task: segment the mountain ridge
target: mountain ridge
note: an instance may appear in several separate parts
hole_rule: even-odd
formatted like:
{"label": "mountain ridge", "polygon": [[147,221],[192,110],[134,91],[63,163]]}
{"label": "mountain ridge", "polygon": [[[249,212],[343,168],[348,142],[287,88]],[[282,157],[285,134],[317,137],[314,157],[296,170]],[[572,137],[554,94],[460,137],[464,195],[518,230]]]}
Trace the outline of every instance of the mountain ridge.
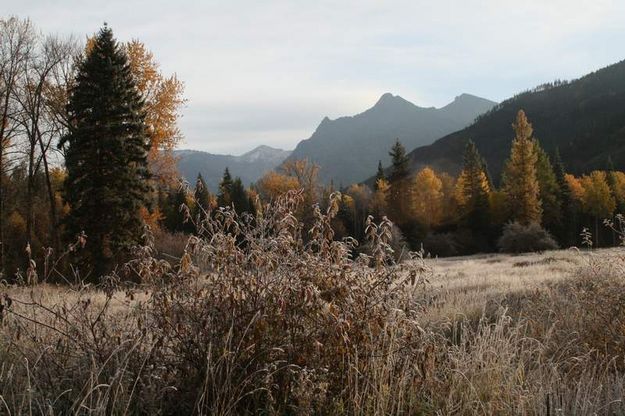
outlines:
{"label": "mountain ridge", "polygon": [[217,154],[191,149],[182,149],[174,151],[174,155],[178,158],[178,170],[186,181],[193,185],[199,172],[201,173],[210,191],[216,192],[224,171],[227,166],[233,176],[239,176],[244,184],[248,185],[256,181],[265,173],[275,168],[290,155],[291,151],[275,148],[265,145],[260,145],[240,156]]}
{"label": "mountain ridge", "polygon": [[346,185],[364,180],[374,172],[380,159],[384,164],[389,161],[388,151],[396,139],[400,140],[409,151],[421,145],[429,144],[438,138],[466,126],[478,116],[497,104],[492,101],[469,94],[461,94],[448,104],[440,108],[430,107],[420,107],[398,95],[384,93],[372,107],[356,115],[339,117],[333,120],[325,116],[310,137],[299,142],[291,155],[287,159],[306,159],[320,166],[320,180],[324,183],[332,182],[336,185]]}

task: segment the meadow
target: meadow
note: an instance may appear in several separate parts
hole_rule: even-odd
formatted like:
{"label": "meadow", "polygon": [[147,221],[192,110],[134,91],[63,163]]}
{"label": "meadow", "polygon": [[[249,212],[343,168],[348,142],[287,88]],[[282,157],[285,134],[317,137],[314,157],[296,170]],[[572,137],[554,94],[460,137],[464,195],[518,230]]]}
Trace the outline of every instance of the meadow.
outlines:
{"label": "meadow", "polygon": [[292,215],[302,194],[292,193],[252,218],[224,208],[203,220],[198,236],[190,237],[180,260],[174,264],[159,255],[152,240],[135,250],[134,259],[117,272],[138,276],[131,284],[111,274],[100,288],[76,285],[4,285],[0,290],[0,414],[17,415],[199,414],[235,415],[244,414],[446,415],[451,414],[606,415],[625,414],[622,398],[625,393],[625,282],[625,253],[619,248],[600,250],[570,249],[518,255],[492,254],[440,259],[417,253],[401,263],[394,261],[391,223],[367,221],[366,240],[357,250],[353,240],[335,241],[331,225],[337,206],[331,203],[327,211],[316,210],[308,242],[301,238],[303,225]]}

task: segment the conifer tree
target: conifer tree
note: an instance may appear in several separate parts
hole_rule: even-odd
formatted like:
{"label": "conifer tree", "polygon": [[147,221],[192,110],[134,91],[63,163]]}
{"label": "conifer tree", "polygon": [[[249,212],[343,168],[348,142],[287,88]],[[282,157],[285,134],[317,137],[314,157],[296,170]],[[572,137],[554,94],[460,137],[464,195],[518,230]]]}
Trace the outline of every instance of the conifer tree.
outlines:
{"label": "conifer tree", "polygon": [[542,148],[538,140],[534,140],[535,151],[537,156],[536,169],[536,177],[539,185],[541,206],[542,206],[542,223],[545,228],[552,233],[556,233],[562,220],[562,208],[560,195],[561,191],[552,165],[548,155]]}
{"label": "conifer tree", "polygon": [[557,148],[554,157],[554,172],[559,191],[559,198],[561,205],[561,221],[558,228],[554,233],[561,243],[562,247],[572,246],[576,244],[577,236],[579,234],[578,225],[578,212],[579,210],[578,203],[573,196],[566,177],[566,171]]}
{"label": "conifer tree", "polygon": [[129,248],[140,241],[143,231],[143,225],[139,210],[145,203],[149,189],[148,184],[147,154],[149,143],[145,121],[144,104],[133,79],[127,57],[113,37],[111,29],[105,26],[96,36],[90,49],[79,66],[67,107],[71,129],[58,145],[65,149],[65,162],[67,170],[65,185],[65,198],[71,210],[66,226],[70,237],[83,232],[88,236],[83,254],[94,281],[110,270],[116,262],[122,261]]}
{"label": "conifer tree", "polygon": [[508,208],[513,219],[524,225],[541,222],[542,210],[540,200],[540,191],[536,171],[537,156],[533,138],[533,129],[523,110],[519,110],[513,126],[516,136],[512,143],[511,154],[505,165],[503,173],[503,190],[506,196]]}
{"label": "conifer tree", "polygon": [[232,183],[231,190],[231,203],[235,206],[235,211],[239,214],[246,212],[250,212],[249,202],[249,198],[240,178],[236,177]]}
{"label": "conifer tree", "polygon": [[489,208],[489,200],[490,184],[485,169],[484,163],[473,141],[469,140],[465,148],[463,169],[461,173],[459,182],[460,186],[460,201],[462,216],[461,221],[475,231],[482,231],[488,226]]}
{"label": "conifer tree", "polygon": [[386,178],[382,164],[381,160],[379,160],[378,166],[376,174],[374,186],[374,190],[377,191],[379,186],[380,180],[386,180]]}
{"label": "conifer tree", "polygon": [[186,217],[184,212],[183,205],[188,205],[187,190],[182,185],[171,190],[167,198],[167,208],[165,212],[165,224],[168,230],[172,232],[185,232],[189,233],[193,232],[193,227]]}
{"label": "conifer tree", "polygon": [[222,180],[219,185],[219,191],[217,199],[218,205],[220,207],[224,207],[232,205],[232,188],[233,182],[228,168],[226,167],[223,175]]}
{"label": "conifer tree", "polygon": [[404,146],[397,140],[389,153],[392,159],[391,172],[389,178],[389,182],[390,188],[387,194],[388,200],[388,211],[392,221],[398,224],[404,223],[407,219],[410,202],[410,198],[408,194],[410,189],[409,178],[409,161]]}

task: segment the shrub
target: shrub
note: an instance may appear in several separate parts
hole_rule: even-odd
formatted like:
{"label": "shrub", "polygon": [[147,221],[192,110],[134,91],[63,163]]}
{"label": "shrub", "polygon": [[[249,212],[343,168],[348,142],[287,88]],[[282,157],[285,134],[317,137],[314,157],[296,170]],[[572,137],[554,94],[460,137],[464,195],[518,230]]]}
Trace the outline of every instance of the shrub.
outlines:
{"label": "shrub", "polygon": [[[302,237],[302,224],[293,216],[303,195],[292,191],[272,205],[266,206],[254,217],[222,207],[197,225],[200,237],[190,237],[178,266],[156,258],[153,246],[137,247],[135,258],[124,267],[142,280],[139,290],[120,291],[114,278],[105,279],[104,295],[85,289],[76,295],[64,296],[52,306],[39,299],[13,300],[5,310],[0,350],[4,367],[0,366],[0,396],[17,415],[28,407],[47,409],[50,402],[58,414],[73,414],[89,408],[91,414],[309,414],[416,413],[425,376],[419,363],[431,361],[431,333],[422,329],[417,319],[427,303],[425,280],[427,270],[420,261],[396,265],[390,245],[393,235],[391,223],[367,221],[366,237],[371,253],[352,258],[355,240],[335,241],[331,223],[337,212],[339,196],[333,194],[328,211],[314,210],[314,220],[306,242]],[[379,378],[396,387],[372,399],[371,382]],[[409,400],[400,397],[409,389],[416,393]],[[379,356],[379,351],[387,351],[393,362]],[[2,370],[11,368],[8,377]]]}
{"label": "shrub", "polygon": [[500,251],[508,253],[517,253],[541,251],[557,249],[558,245],[550,234],[538,224],[533,223],[526,226],[516,222],[512,222],[504,226],[503,233],[498,242],[498,246]]}
{"label": "shrub", "polygon": [[181,232],[172,233],[162,229],[156,229],[153,235],[154,239],[154,244],[153,246],[158,256],[171,260],[179,260],[184,254],[187,243],[189,239],[189,235]]}
{"label": "shrub", "polygon": [[434,256],[445,257],[453,256],[458,254],[458,244],[453,234],[449,233],[432,233],[427,236],[423,242],[423,246],[426,253]]}

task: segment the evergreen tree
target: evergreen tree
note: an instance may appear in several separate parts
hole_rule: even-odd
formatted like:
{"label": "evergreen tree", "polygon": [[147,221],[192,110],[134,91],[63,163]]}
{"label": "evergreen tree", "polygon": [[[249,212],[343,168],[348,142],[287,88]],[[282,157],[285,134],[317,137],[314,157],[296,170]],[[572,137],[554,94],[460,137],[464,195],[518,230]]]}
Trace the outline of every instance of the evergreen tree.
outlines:
{"label": "evergreen tree", "polygon": [[535,146],[532,137],[533,129],[523,110],[519,110],[516,121],[513,125],[516,135],[512,143],[510,158],[506,162],[503,174],[503,190],[506,196],[507,204],[513,219],[524,225],[541,222],[542,210],[540,200],[540,190],[537,178],[536,170],[537,156]]}
{"label": "evergreen tree", "polygon": [[379,160],[378,166],[376,174],[374,186],[374,190],[377,191],[379,186],[380,180],[386,180],[385,174],[384,171],[381,160]]}
{"label": "evergreen tree", "polygon": [[396,142],[393,146],[389,155],[391,156],[392,160],[391,174],[389,178],[390,183],[398,182],[407,178],[409,174],[409,159],[406,154],[406,150],[399,140],[396,140]]}
{"label": "evergreen tree", "polygon": [[566,178],[566,171],[557,148],[554,157],[554,172],[559,191],[559,199],[561,203],[561,221],[558,228],[554,232],[563,247],[575,245],[579,233],[578,220],[578,216],[579,208],[578,203],[573,196]]}
{"label": "evergreen tree", "polygon": [[93,281],[109,271],[115,263],[121,261],[129,248],[140,241],[143,231],[143,225],[139,210],[145,203],[149,188],[148,184],[147,153],[149,146],[145,118],[144,104],[137,89],[125,54],[114,39],[111,29],[105,26],[96,36],[92,46],[79,66],[67,107],[70,123],[69,132],[58,145],[64,148],[67,173],[65,184],[65,198],[71,209],[71,214],[67,219],[67,231],[72,237],[84,231],[87,236],[86,246],[82,252],[87,265],[92,271],[91,276]]}
{"label": "evergreen tree", "polygon": [[249,198],[240,178],[238,176],[232,183],[230,195],[231,197],[231,203],[235,206],[235,211],[239,214],[246,212],[250,212],[249,202]]}
{"label": "evergreen tree", "polygon": [[182,186],[170,190],[167,200],[167,208],[165,211],[165,227],[171,232],[183,232],[190,233],[194,231],[192,224],[188,220],[185,215],[184,209],[181,207],[188,204],[187,195],[187,190]]}
{"label": "evergreen tree", "polygon": [[542,148],[538,140],[534,140],[535,151],[537,156],[536,169],[536,177],[539,185],[541,206],[543,211],[542,218],[542,223],[546,229],[552,233],[556,233],[560,226],[562,219],[562,208],[560,195],[561,191],[552,165],[548,155]]}
{"label": "evergreen tree", "polygon": [[470,140],[465,147],[464,158],[464,163],[459,182],[460,184],[460,201],[462,216],[462,222],[478,233],[485,230],[488,226],[489,220],[489,200],[490,184],[485,169],[484,162],[477,149],[474,142]]}
{"label": "evergreen tree", "polygon": [[217,199],[218,206],[223,207],[230,206],[232,203],[232,190],[233,182],[228,168],[226,166],[222,180],[219,185],[219,191]]}
{"label": "evergreen tree", "polygon": [[409,192],[410,188],[409,179],[409,161],[404,146],[397,140],[389,153],[392,159],[391,172],[389,178],[390,189],[387,195],[388,199],[388,210],[391,220],[400,225],[407,221],[410,202]]}

